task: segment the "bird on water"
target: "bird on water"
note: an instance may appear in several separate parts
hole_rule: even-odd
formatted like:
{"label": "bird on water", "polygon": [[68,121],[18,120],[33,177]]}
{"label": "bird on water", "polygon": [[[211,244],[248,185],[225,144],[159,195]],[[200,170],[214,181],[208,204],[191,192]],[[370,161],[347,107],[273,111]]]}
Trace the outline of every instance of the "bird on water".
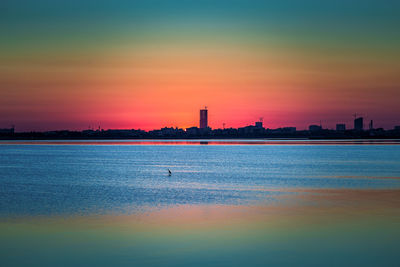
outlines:
{"label": "bird on water", "polygon": [[168,169],[168,175],[171,176],[172,174],[173,173],[169,170],[171,169]]}

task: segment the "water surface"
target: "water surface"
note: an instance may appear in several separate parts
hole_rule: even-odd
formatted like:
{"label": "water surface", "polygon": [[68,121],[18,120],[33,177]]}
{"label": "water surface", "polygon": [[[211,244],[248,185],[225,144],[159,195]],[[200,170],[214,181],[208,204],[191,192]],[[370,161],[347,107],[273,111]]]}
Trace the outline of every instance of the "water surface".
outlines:
{"label": "water surface", "polygon": [[[0,141],[0,249],[5,265],[95,265],[217,265],[221,266],[278,264],[283,265],[346,265],[395,266],[400,238],[400,143],[396,140],[332,140],[328,141],[286,140],[184,140],[112,141]],[[173,172],[168,176],[167,168]]]}

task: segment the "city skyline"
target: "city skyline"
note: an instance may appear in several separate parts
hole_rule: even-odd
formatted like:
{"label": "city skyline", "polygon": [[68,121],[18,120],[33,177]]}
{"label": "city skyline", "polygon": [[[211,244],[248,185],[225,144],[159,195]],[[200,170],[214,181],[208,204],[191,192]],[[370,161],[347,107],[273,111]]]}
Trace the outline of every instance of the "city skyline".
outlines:
{"label": "city skyline", "polygon": [[126,129],[130,128],[150,130],[167,126],[187,128],[198,124],[198,109],[206,104],[212,109],[209,125],[213,128],[228,127],[241,127],[263,117],[269,128],[289,126],[305,129],[311,124],[322,124],[328,128],[335,128],[336,123],[352,124],[353,112],[361,112],[367,121],[373,119],[377,128],[389,129],[398,124],[400,91],[400,41],[398,33],[400,3],[396,1],[336,1],[332,2],[312,0],[298,1],[225,1],[185,1],[181,0],[165,1],[65,1],[6,1],[2,4],[7,10],[0,18],[0,34],[7,37],[0,43],[0,128],[6,128],[13,124],[21,131],[41,131],[62,129],[83,130],[90,125],[94,127]]}
{"label": "city skyline", "polygon": [[[200,129],[208,128],[215,129],[236,128],[236,129],[252,125],[253,124],[257,125],[258,123],[262,127],[266,129],[276,129],[288,127],[293,127],[299,130],[309,130],[314,127],[316,128],[334,130],[348,130],[353,129],[357,130],[378,129],[382,129],[389,130],[399,126],[400,123],[395,123],[390,127],[386,128],[382,127],[374,127],[374,120],[367,118],[356,113],[353,114],[353,121],[340,120],[335,123],[330,123],[328,127],[326,123],[325,125],[322,120],[316,123],[309,123],[303,128],[299,128],[294,125],[281,125],[277,127],[270,127],[264,123],[264,117],[259,117],[258,119],[236,127],[229,126],[224,123],[219,127],[212,127],[209,125],[208,112],[208,108],[206,105],[205,108],[200,109],[200,115],[198,119],[199,122],[198,125],[193,125],[186,127],[180,127],[176,125],[166,124],[158,128],[140,129],[142,128],[113,128],[116,129],[134,129],[150,131],[159,129],[164,128],[173,128],[186,129],[196,127]],[[19,129],[15,124],[5,125],[0,125],[0,129],[17,129],[16,132],[24,132],[35,131],[39,132],[63,130],[81,131],[86,130],[95,130],[108,129],[103,127],[102,127],[101,123],[99,124],[88,125],[86,128],[78,129],[70,129],[62,127],[58,129],[38,130],[29,129],[27,130]],[[364,123],[368,123],[367,125]]]}
{"label": "city skyline", "polygon": [[[264,124],[264,117],[261,117],[253,122],[254,125],[248,123],[244,125],[237,127],[226,127],[226,123],[223,123],[222,127],[216,127],[214,128],[209,126],[208,111],[208,107],[206,106],[200,110],[199,117],[199,122],[197,126],[193,125],[189,127],[184,128],[182,127],[166,125],[162,127],[158,128],[148,129],[148,132],[165,129],[178,129],[188,131],[196,128],[200,130],[211,129],[217,130],[220,129],[241,129],[249,127],[261,128],[269,130],[280,129],[289,129],[296,131],[307,131],[314,132],[324,130],[334,130],[339,132],[351,130],[360,131],[367,130],[382,129],[387,130],[391,130],[395,129],[397,132],[400,127],[399,125],[393,125],[393,127],[389,129],[386,129],[382,127],[373,127],[374,123],[373,119],[369,120],[368,125],[364,125],[367,121],[364,117],[357,113],[353,114],[353,121],[352,123],[353,127],[348,127],[348,124],[341,122],[337,122],[334,127],[324,127],[321,120],[318,124],[310,124],[305,128],[300,129],[295,126],[291,125],[283,125],[279,127],[274,128],[270,127]],[[102,131],[105,129],[100,126],[102,125],[94,126],[89,126],[85,129],[80,129],[77,131],[84,131],[88,130],[95,131]],[[15,131],[15,125],[12,124],[10,128],[0,127],[0,132],[2,131],[6,133],[10,131],[14,132],[30,132],[28,131]],[[146,129],[135,128],[117,129],[110,129],[110,128],[106,130],[141,130],[146,131]],[[64,128],[55,130],[55,131],[59,130],[76,131],[75,129],[70,129]],[[46,131],[36,131],[39,132],[48,132]]]}

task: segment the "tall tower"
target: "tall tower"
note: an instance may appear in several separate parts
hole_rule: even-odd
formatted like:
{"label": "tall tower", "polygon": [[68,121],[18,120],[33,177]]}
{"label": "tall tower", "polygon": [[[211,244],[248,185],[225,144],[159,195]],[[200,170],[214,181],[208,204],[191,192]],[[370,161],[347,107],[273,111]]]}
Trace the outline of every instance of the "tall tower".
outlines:
{"label": "tall tower", "polygon": [[200,110],[200,129],[207,128],[208,126],[208,111],[206,106],[205,108]]}
{"label": "tall tower", "polygon": [[363,117],[357,117],[359,118],[355,118],[354,123],[354,130],[362,131],[363,129]]}

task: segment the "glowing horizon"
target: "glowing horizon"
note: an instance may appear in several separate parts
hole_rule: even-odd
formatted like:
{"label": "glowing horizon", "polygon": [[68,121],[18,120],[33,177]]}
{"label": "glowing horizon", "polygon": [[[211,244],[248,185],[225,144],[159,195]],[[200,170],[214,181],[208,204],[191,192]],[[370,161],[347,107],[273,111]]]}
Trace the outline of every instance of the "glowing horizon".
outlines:
{"label": "glowing horizon", "polygon": [[333,128],[336,123],[344,123],[351,129],[354,113],[360,113],[366,120],[373,119],[375,126],[389,129],[399,124],[400,74],[400,40],[398,33],[400,4],[394,1],[373,1],[361,3],[354,1],[338,1],[331,3],[309,0],[298,3],[291,1],[151,1],[123,1],[59,1],[55,3],[48,1],[6,1],[0,5],[8,10],[0,19],[0,34],[7,37],[0,45],[0,129],[15,124],[17,131],[70,129],[81,130],[93,127],[148,130],[169,127],[185,128],[198,125],[199,109],[206,105],[209,109],[209,125],[213,128],[232,127],[236,128],[252,124],[263,116],[266,129],[292,126],[302,129],[321,121],[324,127]]}

